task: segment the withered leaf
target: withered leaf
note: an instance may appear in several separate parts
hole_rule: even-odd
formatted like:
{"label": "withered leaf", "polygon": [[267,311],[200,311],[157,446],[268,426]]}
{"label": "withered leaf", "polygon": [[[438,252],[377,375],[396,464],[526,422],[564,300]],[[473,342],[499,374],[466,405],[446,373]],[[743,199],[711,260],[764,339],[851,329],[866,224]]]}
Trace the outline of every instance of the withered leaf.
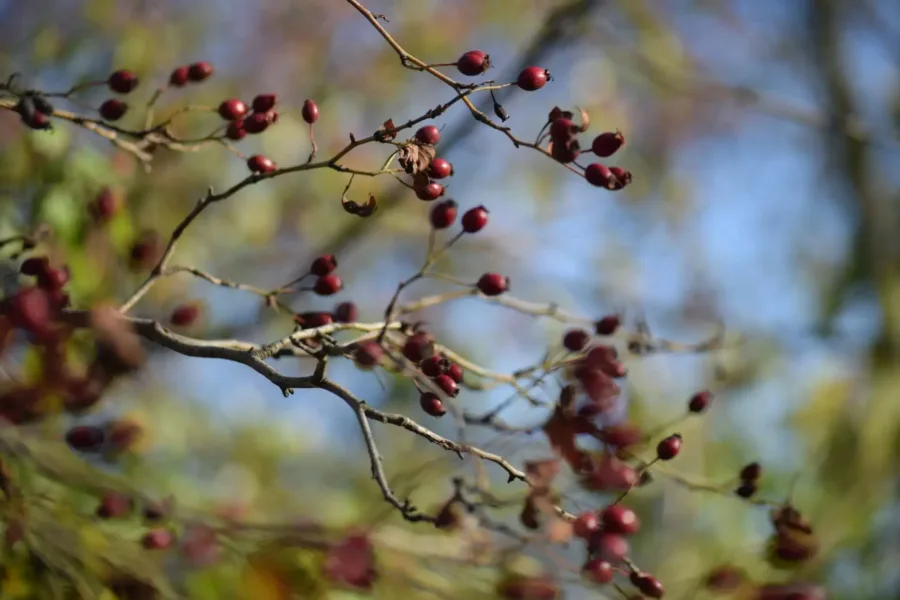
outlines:
{"label": "withered leaf", "polygon": [[580,114],[580,119],[581,123],[578,129],[582,132],[586,132],[590,125],[590,118],[588,113],[582,108],[578,107],[578,110]]}
{"label": "withered leaf", "polygon": [[363,218],[371,216],[377,209],[377,202],[374,196],[370,194],[369,198],[366,204],[362,205],[345,197],[341,198],[342,206],[346,212]]}
{"label": "withered leaf", "polygon": [[529,461],[525,463],[525,472],[529,482],[533,487],[542,489],[548,487],[559,473],[559,461],[555,459],[545,459],[536,461]]}
{"label": "withered leaf", "polygon": [[389,141],[395,139],[397,136],[397,132],[392,130],[396,127],[392,119],[387,119],[383,124],[382,128],[380,129],[376,133],[377,138],[381,141]]}
{"label": "withered leaf", "polygon": [[436,151],[434,147],[430,145],[422,145],[410,142],[403,146],[400,150],[398,156],[398,161],[407,173],[413,175],[427,170],[436,155]]}

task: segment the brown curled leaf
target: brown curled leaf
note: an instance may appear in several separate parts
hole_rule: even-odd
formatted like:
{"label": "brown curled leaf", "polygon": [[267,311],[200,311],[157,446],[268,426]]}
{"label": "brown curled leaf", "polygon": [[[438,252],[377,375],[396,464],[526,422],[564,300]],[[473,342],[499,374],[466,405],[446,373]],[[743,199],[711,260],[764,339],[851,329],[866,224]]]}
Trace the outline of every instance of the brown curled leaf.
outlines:
{"label": "brown curled leaf", "polygon": [[415,143],[408,143],[401,148],[398,154],[398,162],[408,174],[413,175],[427,170],[436,155],[436,151],[434,147],[430,145],[422,145]]}

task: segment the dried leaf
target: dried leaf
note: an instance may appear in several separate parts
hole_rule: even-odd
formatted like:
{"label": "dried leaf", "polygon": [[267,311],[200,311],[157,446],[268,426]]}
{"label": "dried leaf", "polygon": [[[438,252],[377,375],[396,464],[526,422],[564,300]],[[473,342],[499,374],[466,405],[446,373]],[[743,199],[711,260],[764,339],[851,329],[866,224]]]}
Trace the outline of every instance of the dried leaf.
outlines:
{"label": "dried leaf", "polygon": [[345,197],[341,199],[342,206],[346,212],[363,218],[371,216],[377,209],[377,202],[374,196],[370,194],[367,204],[361,205],[356,202]]}
{"label": "dried leaf", "polygon": [[588,113],[584,109],[579,107],[578,110],[580,114],[580,119],[581,123],[578,129],[582,132],[586,132],[590,125],[590,118]]}
{"label": "dried leaf", "polygon": [[398,153],[398,161],[407,173],[413,175],[427,170],[436,155],[436,151],[434,146],[421,144],[410,142],[403,146]]}
{"label": "dried leaf", "polygon": [[559,461],[555,459],[547,459],[543,460],[525,462],[525,470],[529,484],[536,488],[542,489],[549,487],[553,480],[559,474]]}
{"label": "dried leaf", "polygon": [[381,129],[376,132],[376,136],[379,141],[389,141],[395,139],[397,136],[397,132],[392,130],[396,127],[392,119],[387,119],[384,123]]}

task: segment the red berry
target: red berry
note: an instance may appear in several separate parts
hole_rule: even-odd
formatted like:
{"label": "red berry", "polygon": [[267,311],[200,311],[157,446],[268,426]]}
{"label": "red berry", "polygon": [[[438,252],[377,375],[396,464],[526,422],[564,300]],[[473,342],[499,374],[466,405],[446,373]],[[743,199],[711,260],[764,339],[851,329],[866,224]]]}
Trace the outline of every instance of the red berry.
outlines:
{"label": "red berry", "polygon": [[138,85],[139,81],[136,75],[127,70],[117,70],[109,76],[107,83],[110,89],[114,92],[121,94],[127,94],[134,90]]}
{"label": "red berry", "polygon": [[435,200],[444,194],[444,186],[436,182],[432,181],[424,186],[415,190],[417,196],[420,200],[427,201],[431,201]]}
{"label": "red berry", "polygon": [[65,437],[67,444],[75,450],[86,452],[98,449],[104,442],[105,436],[102,428],[95,426],[75,426],[68,430]]}
{"label": "red berry", "polygon": [[711,392],[705,390],[696,393],[690,398],[688,407],[691,413],[701,413],[705,411],[712,401],[713,397]]}
{"label": "red berry", "polygon": [[317,276],[324,276],[329,274],[337,268],[338,264],[333,254],[328,254],[317,257],[311,264],[310,273],[311,273]]}
{"label": "red berry", "polygon": [[578,141],[574,139],[567,142],[551,142],[549,148],[552,158],[563,164],[567,164],[576,160],[580,154],[580,147]]}
{"label": "red berry", "polygon": [[682,443],[682,438],[680,434],[673,434],[659,442],[657,449],[657,455],[660,460],[670,460],[676,456],[677,456],[680,451]]}
{"label": "red berry", "polygon": [[550,138],[556,143],[564,143],[570,140],[578,129],[572,120],[565,118],[560,118],[552,121],[550,128]]}
{"label": "red berry", "polygon": [[624,448],[638,444],[644,441],[644,435],[640,428],[633,424],[626,422],[606,427],[602,429],[600,439],[606,444],[618,448]]}
{"label": "red berry", "polygon": [[213,74],[214,70],[211,64],[205,61],[201,61],[190,65],[188,68],[188,76],[191,81],[196,82],[201,82],[209,78]]}
{"label": "red berry", "polygon": [[438,395],[427,391],[420,394],[420,405],[424,412],[429,415],[435,417],[441,417],[446,413],[446,409],[442,401]]}
{"label": "red berry", "polygon": [[338,322],[345,323],[352,323],[357,321],[358,317],[358,310],[356,305],[352,302],[342,302],[335,307],[334,314],[335,318]]}
{"label": "red berry", "polygon": [[338,293],[343,287],[343,282],[337,275],[329,274],[318,278],[314,285],[314,292],[319,295],[326,296]]}
{"label": "red berry", "polygon": [[520,73],[517,79],[517,84],[522,90],[529,91],[535,91],[543,87],[552,77],[549,71],[540,67],[533,66],[525,69]]}
{"label": "red berry", "polygon": [[250,134],[257,134],[266,130],[270,124],[270,120],[266,113],[254,113],[243,119],[243,129]]}
{"label": "red berry", "polygon": [[626,535],[633,535],[639,530],[640,524],[639,520],[635,512],[630,508],[617,504],[613,504],[603,510],[600,517],[605,531]]}
{"label": "red berry", "polygon": [[50,268],[49,259],[46,257],[32,257],[24,260],[20,267],[20,273],[29,276],[38,276],[47,273]]}
{"label": "red berry", "polygon": [[417,130],[415,137],[418,142],[422,144],[435,145],[439,142],[441,136],[437,127],[433,125],[427,125]]}
{"label": "red berry", "polygon": [[621,321],[618,315],[607,315],[595,323],[595,330],[598,335],[607,336],[614,334],[620,325]]}
{"label": "red berry", "polygon": [[477,283],[477,287],[481,293],[487,296],[498,296],[505,292],[509,289],[509,278],[496,273],[487,273],[481,276]]}
{"label": "red berry", "polygon": [[431,212],[430,217],[431,224],[434,229],[444,229],[450,227],[456,219],[458,207],[457,203],[452,199],[448,199],[435,205]]}
{"label": "red berry", "polygon": [[[631,183],[633,178],[631,172],[618,166],[613,166],[609,168],[611,173],[618,181],[620,186],[623,187]],[[621,189],[618,186],[617,189]]]}
{"label": "red berry", "polygon": [[612,189],[615,185],[616,179],[608,167],[599,163],[592,163],[585,168],[584,177],[591,185]]}
{"label": "red berry", "polygon": [[229,123],[225,134],[227,138],[234,141],[238,141],[246,137],[247,133],[244,127],[244,120],[237,120]]}
{"label": "red berry", "polygon": [[251,105],[254,112],[261,113],[267,112],[273,109],[277,102],[277,95],[273,93],[257,94],[253,99]]}
{"label": "red berry", "polygon": [[614,573],[612,565],[608,562],[600,559],[591,559],[582,567],[582,573],[585,577],[598,584],[606,584],[612,581]]}
{"label": "red berry", "polygon": [[457,396],[459,393],[459,389],[456,382],[447,374],[441,374],[434,378],[434,383],[443,391],[450,396]]}
{"label": "red berry", "polygon": [[744,481],[735,491],[736,495],[746,499],[751,497],[757,493],[758,489],[757,484],[752,481]]}
{"label": "red berry", "polygon": [[385,350],[376,341],[368,341],[360,344],[357,348],[355,354],[356,363],[361,367],[365,369],[371,368],[379,364]]}
{"label": "red berry", "polygon": [[9,305],[10,312],[9,316],[13,325],[38,334],[47,333],[51,319],[51,304],[50,299],[46,291],[37,287],[23,287],[15,295],[10,298]]}
{"label": "red berry", "polygon": [[103,222],[108,221],[114,217],[118,212],[120,208],[119,197],[110,188],[106,187],[101,190],[92,203],[90,207],[90,211],[95,220]]}
{"label": "red berry", "polygon": [[745,580],[745,574],[739,569],[733,566],[725,564],[714,568],[706,575],[704,584],[707,589],[716,592],[726,592],[735,590]]}
{"label": "red berry", "polygon": [[758,462],[754,462],[747,465],[742,468],[739,475],[741,480],[745,482],[754,482],[760,478],[761,474],[761,466]]}
{"label": "red berry", "polygon": [[142,539],[142,543],[145,548],[150,550],[165,549],[171,546],[174,541],[174,536],[168,529],[153,529],[145,534]]}
{"label": "red berry", "polygon": [[224,119],[228,121],[237,121],[243,117],[248,111],[246,104],[242,101],[236,98],[232,98],[224,101],[219,105],[218,110],[219,115]]}
{"label": "red berry", "polygon": [[597,557],[615,564],[621,562],[630,553],[630,546],[626,538],[618,534],[604,531],[602,529],[595,532],[589,540],[588,544],[590,552]]}
{"label": "red berry", "polygon": [[580,513],[573,523],[573,531],[575,536],[584,539],[590,538],[592,534],[598,530],[600,525],[600,522],[596,512],[592,511]]}
{"label": "red berry", "polygon": [[488,210],[483,206],[477,206],[466,211],[461,220],[463,229],[467,233],[476,233],[485,227],[488,221]]}
{"label": "red berry", "polygon": [[97,509],[97,516],[104,519],[115,518],[121,518],[127,516],[133,509],[134,504],[132,498],[122,494],[114,492],[110,492],[103,495],[100,504]]}
{"label": "red berry", "polygon": [[330,313],[321,311],[312,311],[303,313],[294,317],[295,322],[304,329],[309,329],[321,327],[333,323],[333,318]]}
{"label": "red berry", "polygon": [[38,286],[49,292],[60,290],[69,282],[69,272],[67,268],[49,268],[46,272],[38,274]]}
{"label": "red berry", "polygon": [[185,66],[179,66],[170,73],[169,84],[176,87],[183,87],[187,82],[189,78],[189,67]]}
{"label": "red berry", "polygon": [[446,371],[447,361],[438,355],[433,355],[421,361],[420,368],[424,375],[434,378],[444,373]]}
{"label": "red berry", "polygon": [[114,121],[120,119],[128,111],[128,106],[125,102],[114,98],[106,100],[100,107],[99,112],[102,118],[109,121]]}
{"label": "red berry", "polygon": [[251,172],[258,174],[270,173],[276,170],[277,168],[276,164],[270,159],[261,155],[252,155],[247,161],[247,165]]}
{"label": "red berry", "polygon": [[431,336],[424,332],[417,332],[407,338],[402,349],[403,354],[410,362],[418,363],[434,354],[434,342]]}
{"label": "red berry", "polygon": [[305,122],[311,125],[317,121],[319,117],[319,111],[315,102],[310,99],[306,99],[303,104],[301,112],[302,117]]}
{"label": "red berry", "polygon": [[132,246],[130,250],[130,258],[132,268],[151,268],[161,255],[161,244],[158,234],[152,230],[146,230],[141,233],[139,238]]}
{"label": "red berry", "polygon": [[462,383],[464,378],[464,374],[463,369],[459,365],[451,362],[447,368],[446,374],[457,383]]}
{"label": "red berry", "polygon": [[451,163],[445,159],[441,158],[434,158],[432,161],[428,171],[429,176],[434,179],[442,179],[453,175],[453,168]]}
{"label": "red berry", "polygon": [[171,324],[176,327],[187,327],[191,325],[196,321],[200,314],[200,308],[198,304],[194,303],[190,303],[186,304],[183,304],[175,308],[172,312],[169,320]]}
{"label": "red berry", "polygon": [[656,578],[649,574],[643,573],[632,573],[631,578],[632,583],[639,589],[642,594],[650,598],[658,599],[664,597],[664,589],[661,583]]}
{"label": "red berry", "polygon": [[42,112],[33,112],[28,114],[24,113],[20,115],[23,122],[32,129],[41,130],[50,129],[52,126],[48,117],[48,115]]}
{"label": "red berry", "polygon": [[615,132],[605,132],[595,137],[591,146],[592,151],[599,157],[608,157],[612,155],[622,147],[625,141],[623,135],[617,131]]}
{"label": "red berry", "polygon": [[584,349],[590,341],[591,337],[589,333],[582,329],[574,329],[567,331],[563,338],[563,344],[566,349],[574,352],[578,352]]}
{"label": "red berry", "polygon": [[464,75],[474,77],[482,74],[488,70],[491,66],[489,55],[480,50],[474,50],[464,53],[458,60],[456,65],[459,71]]}

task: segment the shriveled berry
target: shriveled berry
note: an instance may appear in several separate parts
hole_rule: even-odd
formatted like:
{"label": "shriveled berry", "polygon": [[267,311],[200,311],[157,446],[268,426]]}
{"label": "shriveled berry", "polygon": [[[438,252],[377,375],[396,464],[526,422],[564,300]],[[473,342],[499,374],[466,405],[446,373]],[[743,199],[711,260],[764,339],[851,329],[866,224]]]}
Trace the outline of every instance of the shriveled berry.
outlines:
{"label": "shriveled berry", "polygon": [[334,321],[333,317],[330,313],[322,311],[309,311],[295,316],[295,321],[304,329],[311,329],[325,326],[330,324]]}
{"label": "shriveled berry", "polygon": [[305,122],[311,125],[317,121],[319,117],[319,110],[315,102],[310,99],[306,99],[303,104],[301,112],[302,117]]}
{"label": "shriveled berry", "polygon": [[275,171],[277,168],[276,164],[270,159],[262,155],[257,154],[250,157],[247,161],[247,165],[250,171],[257,174],[269,173]]}
{"label": "shriveled berry", "polygon": [[277,102],[277,95],[273,93],[265,93],[263,94],[259,94],[254,97],[251,103],[253,111],[259,113],[264,113],[273,109]]}
{"label": "shriveled berry", "polygon": [[415,189],[416,195],[420,200],[427,201],[433,201],[443,195],[445,190],[443,184],[432,181],[426,185]]}
{"label": "shriveled berry", "polygon": [[742,498],[748,499],[755,495],[758,490],[757,484],[752,481],[745,481],[735,490],[735,494]]}
{"label": "shriveled berry", "polygon": [[542,88],[552,77],[549,71],[541,67],[532,66],[521,71],[517,79],[517,84],[520,89],[527,91],[535,91]]}
{"label": "shriveled berry", "polygon": [[114,492],[110,492],[103,495],[96,513],[98,517],[106,519],[115,518],[121,518],[129,515],[133,509],[134,505],[133,499],[126,495]]}
{"label": "shriveled berry", "polygon": [[38,95],[32,95],[31,99],[37,112],[46,116],[51,116],[54,112],[54,107],[50,103],[44,96]]}
{"label": "shriveled berry", "polygon": [[563,346],[568,350],[574,352],[578,352],[584,349],[590,341],[591,337],[589,333],[582,329],[574,329],[567,331],[563,338]]}
{"label": "shriveled berry", "polygon": [[88,452],[99,449],[103,444],[105,440],[104,430],[96,426],[75,426],[68,430],[65,437],[67,444],[75,450],[83,452]]}
{"label": "shriveled berry", "polygon": [[431,224],[434,229],[444,229],[450,227],[456,220],[458,208],[458,204],[452,199],[448,199],[435,205],[430,214],[430,220]]}
{"label": "shriveled berry", "polygon": [[169,502],[163,501],[152,501],[145,505],[143,509],[143,517],[148,521],[159,521],[165,518],[170,511],[171,507]]}
{"label": "shriveled berry", "polygon": [[502,294],[509,289],[509,278],[500,274],[494,273],[487,273],[481,276],[477,283],[477,287],[480,292],[487,296],[497,296]]}
{"label": "shriveled berry", "polygon": [[593,511],[588,511],[578,515],[573,523],[573,531],[575,536],[584,539],[589,539],[593,533],[599,529],[600,523],[597,513]]}
{"label": "shriveled berry", "polygon": [[592,581],[599,584],[606,584],[612,581],[614,573],[612,565],[608,562],[604,560],[595,558],[587,561],[582,568],[582,572],[583,576]]}
{"label": "shriveled berry", "polygon": [[461,366],[455,363],[450,363],[446,370],[446,374],[457,383],[462,383],[464,378],[464,374],[463,370]]}
{"label": "shriveled berry", "polygon": [[169,79],[169,85],[176,87],[183,87],[187,82],[189,78],[189,66],[181,66],[174,69],[171,73]]}
{"label": "shriveled berry", "polygon": [[134,90],[138,85],[139,81],[138,77],[130,71],[124,69],[113,72],[108,78],[107,83],[110,89],[114,92],[121,94],[127,94]]}
{"label": "shriveled berry", "polygon": [[408,337],[404,344],[402,351],[403,355],[409,360],[414,363],[418,363],[434,354],[434,340],[429,334],[420,331]]}
{"label": "shriveled berry", "polygon": [[319,295],[326,296],[338,293],[343,287],[343,281],[336,275],[330,274],[318,278],[314,285],[314,292]]}
{"label": "shriveled berry", "polygon": [[200,315],[200,306],[196,303],[188,303],[177,306],[172,312],[169,320],[171,325],[178,327],[187,327],[194,324]]}
{"label": "shriveled berry", "polygon": [[621,535],[604,531],[600,529],[591,536],[588,543],[589,550],[595,557],[603,559],[615,564],[620,563],[630,553],[630,545],[626,538]]}
{"label": "shriveled berry", "polygon": [[676,456],[677,456],[680,451],[682,443],[682,436],[676,433],[660,441],[657,447],[657,457],[661,460],[670,460]]}
{"label": "shriveled berry", "polygon": [[218,110],[219,115],[224,119],[228,121],[236,121],[242,118],[249,111],[245,103],[239,99],[235,98],[231,98],[224,101],[219,105]]}
{"label": "shriveled berry", "polygon": [[601,513],[600,518],[605,531],[626,535],[633,535],[640,529],[640,522],[636,514],[632,509],[619,504],[614,504],[605,508]]}
{"label": "shriveled berry", "polygon": [[52,125],[48,116],[48,115],[42,112],[32,112],[27,114],[23,113],[20,114],[22,121],[30,128],[36,130],[44,130],[51,129]]}
{"label": "shriveled berry", "polygon": [[165,549],[170,547],[174,542],[174,535],[167,529],[154,529],[146,533],[142,539],[142,545],[147,549],[152,550]]}
{"label": "shriveled berry", "polygon": [[585,178],[591,185],[611,189],[615,186],[616,179],[608,167],[599,163],[593,163],[586,166],[584,174]]}
{"label": "shriveled berry", "polygon": [[120,199],[109,187],[104,187],[94,199],[90,206],[90,211],[95,220],[102,222],[108,221],[114,217],[118,212],[121,206]]}
{"label": "shriveled berry", "polygon": [[752,462],[743,467],[740,472],[740,480],[747,482],[753,482],[759,479],[761,475],[761,465],[757,462]]}
{"label": "shriveled berry", "polygon": [[602,429],[600,433],[600,439],[606,444],[615,448],[626,448],[641,443],[644,439],[644,435],[641,429],[632,423],[625,422],[609,426]]}
{"label": "shriveled berry", "polygon": [[462,224],[463,230],[467,233],[476,233],[485,227],[488,221],[488,210],[482,205],[472,208],[465,212],[462,218]]}
{"label": "shriveled berry", "polygon": [[429,415],[435,417],[441,417],[446,413],[446,409],[442,401],[438,395],[432,392],[427,391],[420,394],[420,405],[424,412]]}
{"label": "shriveled berry", "polygon": [[330,254],[326,254],[318,257],[311,262],[310,273],[321,277],[329,274],[337,268],[338,264],[334,255]]}
{"label": "shriveled berry", "polygon": [[205,61],[194,63],[188,67],[188,76],[191,81],[196,82],[201,82],[209,78],[213,74],[214,70],[211,64]]}
{"label": "shriveled berry", "polygon": [[569,141],[578,130],[578,128],[572,120],[565,118],[560,118],[553,121],[550,126],[550,138],[556,143],[564,143]]}
{"label": "shriveled berry", "polygon": [[434,383],[443,391],[450,396],[457,396],[459,393],[459,389],[457,384],[448,374],[441,374],[433,379]]}
{"label": "shriveled berry", "polygon": [[612,155],[622,147],[625,141],[620,131],[614,132],[605,132],[595,137],[591,146],[592,151],[599,157],[608,157]]}
{"label": "shriveled berry", "polygon": [[612,166],[608,168],[612,174],[618,181],[622,187],[631,183],[633,178],[631,172],[621,167],[616,166]]}
{"label": "shriveled berry", "polygon": [[357,365],[363,368],[371,368],[378,365],[384,353],[384,350],[381,345],[374,341],[367,341],[358,344],[355,354],[355,358]]}
{"label": "shriveled berry", "polygon": [[420,368],[424,375],[434,378],[444,373],[448,365],[446,360],[436,354],[421,361]]}
{"label": "shriveled berry", "polygon": [[439,142],[441,135],[437,127],[433,125],[426,125],[417,130],[415,137],[418,142],[422,144],[435,145]]}
{"label": "shriveled berry", "polygon": [[451,163],[445,159],[441,158],[434,158],[429,167],[428,173],[431,178],[436,179],[443,179],[453,175],[453,168]]}
{"label": "shriveled berry", "polygon": [[124,102],[118,99],[112,98],[103,102],[99,109],[99,112],[102,118],[109,121],[114,121],[119,119],[124,116],[128,109],[128,105]]}
{"label": "shriveled berry", "polygon": [[40,256],[42,257],[31,257],[25,260],[20,266],[20,273],[29,276],[38,276],[44,274],[49,271],[50,267],[49,259],[46,257]]}
{"label": "shriveled berry", "polygon": [[595,330],[598,335],[607,336],[614,334],[620,325],[621,321],[619,315],[607,315],[595,323]]}
{"label": "shriveled berry", "polygon": [[254,113],[243,119],[243,128],[247,134],[259,134],[266,130],[270,124],[270,121],[266,113]]}
{"label": "shriveled berry", "polygon": [[464,75],[473,77],[483,74],[492,66],[488,55],[484,52],[480,50],[473,50],[467,52],[460,57],[456,64],[458,70]]}
{"label": "shriveled berry", "polygon": [[336,321],[343,323],[352,323],[357,321],[358,317],[358,309],[354,302],[342,302],[335,307],[334,314]]}
{"label": "shriveled berry", "polygon": [[702,413],[707,409],[713,400],[713,396],[711,392],[706,390],[695,393],[690,399],[688,406],[690,413]]}
{"label": "shriveled berry", "polygon": [[243,120],[237,120],[230,123],[227,127],[225,135],[229,140],[238,141],[246,137],[247,133],[245,129]]}
{"label": "shriveled berry", "polygon": [[580,154],[580,147],[578,140],[574,139],[567,142],[561,142],[551,141],[549,149],[552,158],[563,164],[567,164],[576,160]]}

